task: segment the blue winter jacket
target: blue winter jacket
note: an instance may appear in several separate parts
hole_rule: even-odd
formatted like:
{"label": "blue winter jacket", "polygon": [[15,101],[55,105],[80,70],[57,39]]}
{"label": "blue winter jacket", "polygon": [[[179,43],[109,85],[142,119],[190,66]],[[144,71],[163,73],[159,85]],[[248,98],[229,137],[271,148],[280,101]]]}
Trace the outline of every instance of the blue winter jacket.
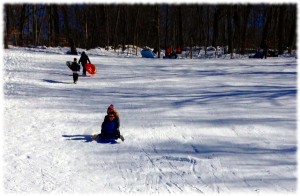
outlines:
{"label": "blue winter jacket", "polygon": [[119,124],[117,119],[115,119],[111,121],[109,120],[105,120],[102,124],[101,135],[107,138],[118,138],[120,134],[118,124]]}

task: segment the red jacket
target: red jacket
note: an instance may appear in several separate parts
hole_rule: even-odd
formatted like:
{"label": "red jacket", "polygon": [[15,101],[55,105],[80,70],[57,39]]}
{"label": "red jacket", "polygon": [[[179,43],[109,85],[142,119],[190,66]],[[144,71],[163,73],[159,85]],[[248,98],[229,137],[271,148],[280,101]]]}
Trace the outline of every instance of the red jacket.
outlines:
{"label": "red jacket", "polygon": [[170,55],[171,53],[171,49],[169,48],[167,48],[165,52],[166,55]]}

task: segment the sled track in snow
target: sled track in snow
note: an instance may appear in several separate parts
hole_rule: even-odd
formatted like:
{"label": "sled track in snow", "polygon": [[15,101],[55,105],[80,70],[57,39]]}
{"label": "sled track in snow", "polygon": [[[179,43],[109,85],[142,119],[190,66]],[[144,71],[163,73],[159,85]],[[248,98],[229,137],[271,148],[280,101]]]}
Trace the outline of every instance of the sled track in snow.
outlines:
{"label": "sled track in snow", "polygon": [[[97,65],[98,73],[88,78],[80,77],[76,85],[72,83],[72,74],[65,64],[66,59],[72,60],[71,56],[9,49],[4,54],[4,146],[4,190],[9,193],[169,193],[205,193],[266,193],[270,192],[291,193],[296,191],[297,142],[296,137],[296,71],[297,63],[295,59],[282,58],[262,60],[236,59],[229,60],[225,59],[182,59],[174,61],[154,59],[105,57],[96,55],[90,58]],[[107,108],[113,102],[121,115],[121,132],[125,139],[124,143],[98,143],[90,139],[92,134],[98,133]]]}

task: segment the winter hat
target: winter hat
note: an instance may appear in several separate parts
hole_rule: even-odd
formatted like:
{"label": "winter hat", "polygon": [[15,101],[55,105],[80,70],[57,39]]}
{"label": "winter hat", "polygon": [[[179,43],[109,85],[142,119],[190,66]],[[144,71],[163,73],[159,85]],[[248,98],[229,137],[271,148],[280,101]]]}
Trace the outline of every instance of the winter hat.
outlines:
{"label": "winter hat", "polygon": [[110,111],[115,111],[114,105],[112,103],[107,109],[107,113]]}

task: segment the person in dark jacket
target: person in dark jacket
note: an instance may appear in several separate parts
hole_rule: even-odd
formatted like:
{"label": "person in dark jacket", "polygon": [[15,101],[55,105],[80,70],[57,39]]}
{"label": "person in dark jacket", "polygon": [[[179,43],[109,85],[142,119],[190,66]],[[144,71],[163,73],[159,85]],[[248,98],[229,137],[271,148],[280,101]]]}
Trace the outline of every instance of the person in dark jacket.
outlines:
{"label": "person in dark jacket", "polygon": [[170,57],[171,53],[171,48],[169,46],[167,49],[166,47],[165,53],[165,57],[168,57],[166,58]]}
{"label": "person in dark jacket", "polygon": [[261,44],[261,48],[263,49],[263,56],[266,60],[267,59],[268,53],[268,46],[266,41],[265,41]]}
{"label": "person in dark jacket", "polygon": [[101,133],[97,135],[94,135],[93,138],[94,140],[101,139],[119,139],[119,138],[123,141],[124,141],[124,137],[120,134],[119,127],[120,125],[119,118],[116,117],[116,113],[114,112],[109,112],[105,118],[104,117],[104,121],[102,124],[101,129]]}
{"label": "person in dark jacket", "polygon": [[89,58],[84,51],[83,51],[80,58],[78,63],[80,64],[80,62],[83,68],[83,71],[82,76],[86,76],[86,70],[85,66],[87,63],[87,62],[91,63],[90,59]]}
{"label": "person in dark jacket", "polygon": [[78,73],[80,70],[80,66],[77,62],[77,60],[75,57],[74,60],[71,65],[71,67],[70,67],[73,72],[73,78],[74,84],[76,84],[78,80]]}

